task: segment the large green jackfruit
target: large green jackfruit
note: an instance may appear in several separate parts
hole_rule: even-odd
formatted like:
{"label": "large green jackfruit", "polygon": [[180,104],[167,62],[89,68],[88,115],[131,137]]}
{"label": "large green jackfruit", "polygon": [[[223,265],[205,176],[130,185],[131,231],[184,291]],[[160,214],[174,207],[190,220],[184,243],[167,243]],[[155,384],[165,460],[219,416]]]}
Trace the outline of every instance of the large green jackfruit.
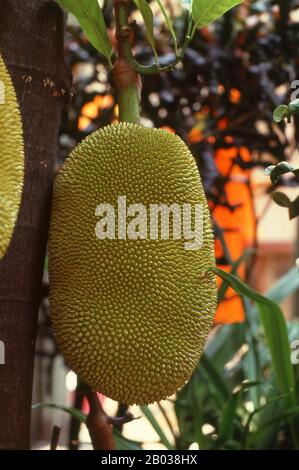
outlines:
{"label": "large green jackfruit", "polygon": [[0,259],[3,257],[9,245],[18,214],[22,194],[24,175],[24,149],[21,118],[16,96],[14,88],[10,76],[0,54]]}
{"label": "large green jackfruit", "polygon": [[[55,182],[49,245],[50,302],[52,320],[57,341],[69,365],[93,388],[113,399],[130,404],[150,403],[170,396],[188,380],[199,361],[212,321],[216,305],[216,288],[214,275],[207,269],[214,265],[214,243],[208,207],[195,161],[187,147],[179,137],[161,130],[144,128],[136,125],[121,123],[96,131],[75,148],[64,164]],[[169,208],[174,203],[181,209],[187,205],[202,207],[203,217],[203,246],[192,250],[175,230],[175,216],[169,217],[169,237],[150,231],[149,206],[164,204]],[[134,206],[129,210],[125,232],[120,200],[128,206],[142,203],[147,210],[146,214]],[[112,216],[115,211],[114,223],[108,222],[108,214]],[[192,212],[192,225],[195,229],[195,212]],[[101,204],[109,204],[106,213]],[[105,226],[107,239],[101,230]],[[163,223],[159,217],[159,230]],[[176,227],[183,228],[180,221]]]}

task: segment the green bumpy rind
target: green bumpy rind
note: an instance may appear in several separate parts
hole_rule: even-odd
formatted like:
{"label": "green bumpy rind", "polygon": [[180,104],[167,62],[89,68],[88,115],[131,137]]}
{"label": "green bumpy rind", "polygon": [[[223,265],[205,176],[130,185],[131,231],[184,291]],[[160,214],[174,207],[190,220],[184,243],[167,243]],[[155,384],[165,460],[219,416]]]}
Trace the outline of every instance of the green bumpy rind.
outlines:
{"label": "green bumpy rind", "polygon": [[10,76],[0,54],[0,260],[4,255],[9,245],[18,215],[23,190],[24,172],[24,147],[21,117],[15,91]]}
{"label": "green bumpy rind", "polygon": [[[93,388],[115,400],[131,404],[151,403],[166,398],[186,383],[199,362],[215,311],[217,298],[215,276],[208,270],[215,264],[213,235],[208,207],[195,161],[186,145],[179,137],[161,130],[144,128],[133,124],[120,123],[94,132],[75,148],[64,164],[56,180],[54,191],[49,247],[50,297],[51,315],[58,344],[68,363],[80,377]],[[108,203],[116,207],[119,195],[127,197],[127,204],[141,203],[147,207],[151,204],[201,204],[203,209],[203,247],[197,250],[186,250],[184,239],[154,240],[99,240],[95,235],[96,218],[95,209],[101,203]]]}

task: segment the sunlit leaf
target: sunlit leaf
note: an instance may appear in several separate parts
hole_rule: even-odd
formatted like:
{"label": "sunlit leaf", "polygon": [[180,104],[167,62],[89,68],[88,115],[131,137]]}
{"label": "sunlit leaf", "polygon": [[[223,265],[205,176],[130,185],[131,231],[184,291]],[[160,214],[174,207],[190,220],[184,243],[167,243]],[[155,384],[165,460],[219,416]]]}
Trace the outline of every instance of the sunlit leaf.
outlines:
{"label": "sunlit leaf", "polygon": [[156,0],[162,13],[165,20],[166,25],[174,41],[175,49],[177,52],[177,42],[176,35],[174,30],[170,19],[163,5],[162,0]]}
{"label": "sunlit leaf", "polygon": [[111,50],[112,50],[110,41],[108,37],[107,30],[102,11],[97,0],[56,0],[59,5],[75,16],[91,44],[102,54],[106,57],[111,66]]}
{"label": "sunlit leaf", "polygon": [[147,37],[150,44],[155,54],[156,58],[157,58],[156,50],[155,46],[154,29],[154,21],[153,14],[151,8],[147,2],[146,0],[134,0],[134,2],[136,6],[140,12],[143,18],[146,30]]}
{"label": "sunlit leaf", "polygon": [[193,0],[192,5],[192,14],[195,26],[195,28],[199,27],[203,27],[214,21],[220,17],[225,13],[235,6],[243,2],[241,0]]}
{"label": "sunlit leaf", "polygon": [[288,106],[284,105],[279,105],[274,111],[273,113],[273,117],[274,121],[279,123],[280,122],[289,117],[289,111]]}

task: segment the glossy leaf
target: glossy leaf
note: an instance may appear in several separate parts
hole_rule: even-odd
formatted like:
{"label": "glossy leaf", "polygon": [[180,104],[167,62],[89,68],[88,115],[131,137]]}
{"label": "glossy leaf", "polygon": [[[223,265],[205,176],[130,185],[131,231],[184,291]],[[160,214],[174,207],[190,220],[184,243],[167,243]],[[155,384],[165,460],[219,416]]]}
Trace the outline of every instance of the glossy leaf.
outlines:
{"label": "glossy leaf", "polygon": [[136,6],[140,12],[143,18],[146,30],[147,37],[150,44],[154,52],[156,58],[157,60],[156,47],[155,49],[154,27],[154,21],[153,14],[151,8],[147,2],[146,0],[134,0],[134,2]]}
{"label": "glossy leaf", "polygon": [[220,17],[225,13],[235,6],[243,2],[241,0],[193,0],[192,5],[192,14],[195,26],[195,28],[199,27],[203,27],[214,21]]}
{"label": "glossy leaf", "polygon": [[102,11],[97,0],[56,0],[59,5],[75,16],[91,44],[102,54],[105,56],[111,66],[111,50],[112,50],[110,41],[108,37],[107,30]]}
{"label": "glossy leaf", "polygon": [[273,117],[274,121],[278,123],[282,121],[286,118],[289,118],[289,110],[287,105],[280,105],[274,110],[273,115]]}
{"label": "glossy leaf", "polygon": [[278,122],[278,123],[284,120],[286,118],[289,122],[292,115],[298,113],[299,111],[299,99],[297,99],[290,102],[289,105],[280,105],[274,110],[273,117],[274,121]]}

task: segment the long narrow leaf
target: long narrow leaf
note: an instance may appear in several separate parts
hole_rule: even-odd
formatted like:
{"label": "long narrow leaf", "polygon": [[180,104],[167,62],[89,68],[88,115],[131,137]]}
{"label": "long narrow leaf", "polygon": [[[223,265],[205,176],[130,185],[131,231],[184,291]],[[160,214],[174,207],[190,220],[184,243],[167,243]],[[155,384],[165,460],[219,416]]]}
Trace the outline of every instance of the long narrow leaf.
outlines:
{"label": "long narrow leaf", "polygon": [[175,51],[177,54],[177,40],[176,35],[169,17],[165,9],[161,0],[156,0],[162,13],[165,20],[166,25],[174,41]]}
{"label": "long narrow leaf", "polygon": [[280,414],[274,417],[267,422],[256,431],[255,432],[250,434],[247,440],[248,443],[252,443],[258,439],[267,429],[272,427],[274,424],[279,423],[280,425],[284,422],[287,422],[290,418],[294,418],[295,416],[299,414],[299,406],[294,406],[290,408],[289,408]]}
{"label": "long narrow leaf", "polygon": [[164,444],[166,448],[170,450],[174,448],[167,438],[164,432],[155,418],[149,407],[145,405],[141,405],[140,407],[143,413],[150,423],[158,435],[160,439],[162,444]]}
{"label": "long narrow leaf", "polygon": [[[238,269],[243,262],[252,254],[254,250],[250,249],[248,249],[244,251],[244,252],[236,261],[232,263],[230,272],[232,273],[230,274],[237,274]],[[223,299],[229,286],[229,284],[228,283],[223,281],[219,289],[218,294],[218,303],[220,303]]]}
{"label": "long narrow leaf", "polygon": [[221,423],[220,422],[219,437],[226,441],[232,440],[235,421],[238,420],[239,422],[239,427],[242,428],[241,424],[241,420],[237,417],[237,409],[239,405],[242,396],[246,391],[256,387],[260,385],[260,382],[251,382],[247,381],[242,383],[240,389],[234,393],[224,408]]}
{"label": "long narrow leaf", "polygon": [[[43,408],[48,408],[58,410],[65,412],[70,415],[76,419],[81,423],[86,423],[87,416],[82,412],[74,408],[61,405],[54,404],[54,403],[43,402],[41,403],[37,403],[31,406],[33,410]],[[114,428],[113,431],[113,436],[117,450],[141,450],[141,442],[133,441],[128,439],[124,437],[118,429]]]}
{"label": "long narrow leaf", "polygon": [[266,335],[269,348],[271,354],[274,373],[278,388],[281,393],[290,393],[291,402],[295,404],[295,383],[293,369],[290,360],[290,350],[286,322],[282,313],[278,305],[271,300],[259,294],[250,287],[245,284],[235,276],[216,268],[212,270],[224,280],[228,282],[238,294],[249,298],[257,303],[259,311]]}
{"label": "long narrow leaf", "polygon": [[156,59],[157,61],[157,56],[155,44],[154,31],[154,21],[153,14],[151,8],[147,2],[146,0],[134,0],[134,2],[136,6],[140,12],[143,18],[146,30],[147,37],[150,44],[153,50]]}
{"label": "long narrow leaf", "polygon": [[74,408],[61,405],[57,405],[52,403],[44,402],[40,403],[39,403],[32,405],[32,410],[43,408],[49,408],[59,410],[67,413],[79,421],[79,422],[84,423],[86,422],[86,415],[82,412]]}

